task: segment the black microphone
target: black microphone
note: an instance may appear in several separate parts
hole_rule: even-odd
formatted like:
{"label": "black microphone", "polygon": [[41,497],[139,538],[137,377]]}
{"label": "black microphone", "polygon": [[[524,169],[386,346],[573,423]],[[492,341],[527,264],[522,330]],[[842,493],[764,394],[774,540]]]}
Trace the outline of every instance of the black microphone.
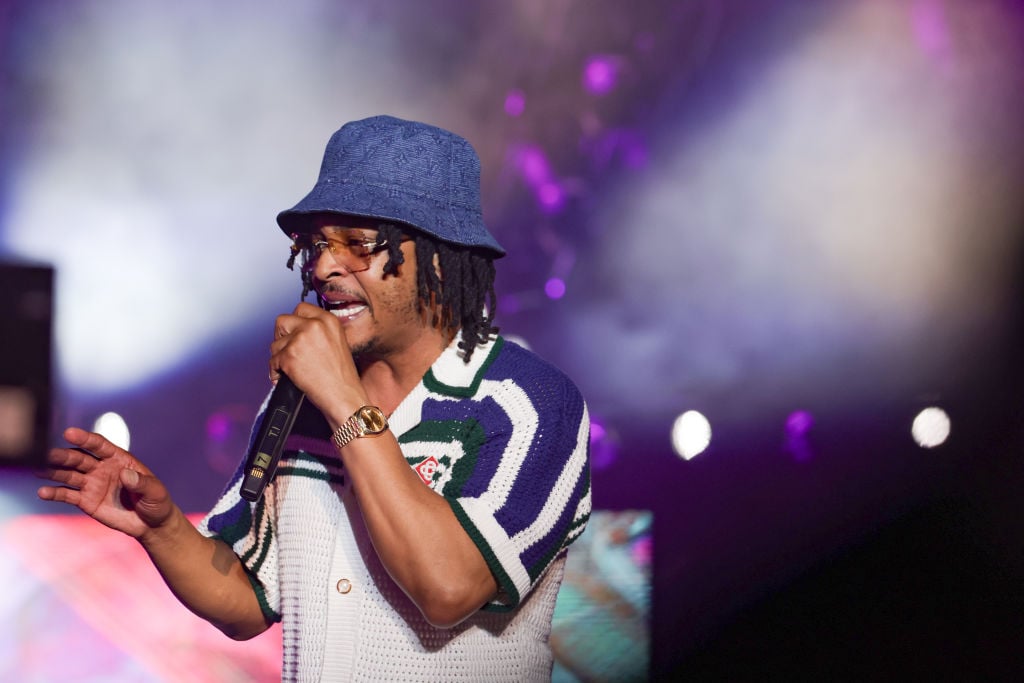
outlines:
{"label": "black microphone", "polygon": [[282,373],[271,395],[258,433],[247,456],[240,494],[243,499],[254,502],[261,497],[266,486],[274,477],[282,450],[304,399],[304,395],[287,376]]}

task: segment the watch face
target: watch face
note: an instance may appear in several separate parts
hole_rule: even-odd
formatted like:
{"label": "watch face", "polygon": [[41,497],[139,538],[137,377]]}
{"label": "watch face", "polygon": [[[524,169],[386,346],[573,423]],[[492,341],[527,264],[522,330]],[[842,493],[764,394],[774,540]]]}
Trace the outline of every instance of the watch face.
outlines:
{"label": "watch face", "polygon": [[358,411],[359,419],[363,426],[363,434],[378,434],[385,430],[388,425],[386,417],[380,409],[373,406],[364,406]]}

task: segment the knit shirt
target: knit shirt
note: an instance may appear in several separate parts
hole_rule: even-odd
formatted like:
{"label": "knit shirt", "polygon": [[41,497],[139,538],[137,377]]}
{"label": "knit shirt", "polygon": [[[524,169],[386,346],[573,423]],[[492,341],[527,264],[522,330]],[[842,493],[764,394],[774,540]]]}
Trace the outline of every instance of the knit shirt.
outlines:
{"label": "knit shirt", "polygon": [[[239,498],[242,465],[211,512],[198,524],[201,532],[229,543],[244,564],[266,617],[282,621],[283,681],[549,681],[553,662],[549,642],[551,621],[568,545],[582,533],[590,514],[589,417],[581,394],[563,373],[522,347],[498,337],[476,350],[468,364],[453,341],[388,419],[406,460],[428,487],[444,497],[486,561],[500,587],[496,598],[459,624],[449,629],[432,627],[386,571],[375,551],[325,418],[307,401],[299,412],[274,478],[261,499],[252,504]],[[252,432],[257,433],[266,403]]]}

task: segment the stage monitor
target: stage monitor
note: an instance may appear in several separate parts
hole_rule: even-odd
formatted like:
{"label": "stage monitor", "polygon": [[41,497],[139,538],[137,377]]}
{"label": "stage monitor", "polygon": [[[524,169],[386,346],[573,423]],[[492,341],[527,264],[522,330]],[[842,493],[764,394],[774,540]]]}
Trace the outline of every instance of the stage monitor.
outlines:
{"label": "stage monitor", "polygon": [[52,353],[53,269],[47,266],[8,264],[0,264],[0,319],[2,326],[0,337],[0,467],[19,467],[36,468],[42,465],[48,446],[51,409]]}

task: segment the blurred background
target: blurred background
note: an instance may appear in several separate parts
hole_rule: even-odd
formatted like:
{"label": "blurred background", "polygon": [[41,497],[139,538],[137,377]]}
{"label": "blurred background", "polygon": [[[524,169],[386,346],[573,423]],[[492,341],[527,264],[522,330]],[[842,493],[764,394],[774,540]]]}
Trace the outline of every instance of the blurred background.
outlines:
{"label": "blurred background", "polygon": [[[992,679],[1024,674],[1024,547],[1021,295],[1024,291],[1024,5],[1012,0],[615,0],[197,2],[0,0],[0,258],[11,267],[52,270],[52,301],[52,323],[51,444],[67,424],[121,430],[189,513],[207,510],[241,457],[253,415],[269,389],[265,365],[275,315],[293,308],[301,290],[273,217],[311,189],[329,135],[346,121],[383,113],[435,123],[468,137],[482,157],[486,221],[510,254],[498,264],[499,325],[572,376],[592,410],[593,503],[601,511],[650,511],[654,552],[637,556],[651,565],[647,678],[702,680],[889,675]],[[7,581],[50,581],[69,548],[100,541],[72,521],[58,540],[43,516],[70,512],[35,501],[36,480],[13,466],[0,472],[0,521],[6,524]],[[3,315],[4,364],[21,368],[20,355],[47,348],[16,315]],[[47,623],[63,611],[26,611],[39,585],[28,582],[18,614]],[[14,663],[24,654],[8,643],[0,654]],[[21,413],[12,398],[3,417]]]}

